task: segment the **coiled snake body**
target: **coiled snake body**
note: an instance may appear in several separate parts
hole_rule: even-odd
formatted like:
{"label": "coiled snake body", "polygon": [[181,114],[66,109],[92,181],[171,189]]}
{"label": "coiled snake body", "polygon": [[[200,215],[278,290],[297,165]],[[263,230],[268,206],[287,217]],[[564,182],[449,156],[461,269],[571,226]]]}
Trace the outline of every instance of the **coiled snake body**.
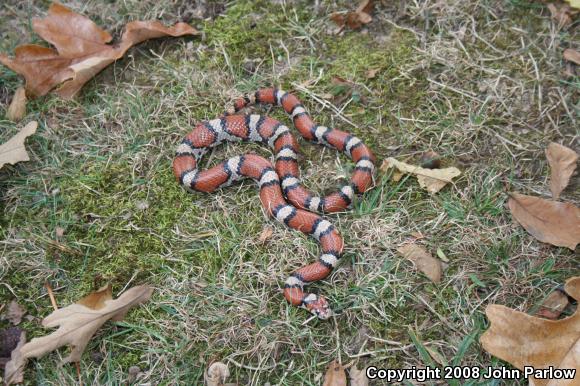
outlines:
{"label": "coiled snake body", "polygon": [[[180,184],[190,191],[212,192],[246,177],[253,178],[259,185],[261,203],[268,214],[289,227],[313,236],[321,244],[322,252],[317,261],[299,269],[289,276],[284,285],[284,297],[294,306],[302,306],[321,319],[327,319],[332,314],[327,301],[323,296],[302,291],[305,285],[326,278],[340,259],[344,244],[339,233],[331,223],[313,212],[331,213],[347,209],[351,203],[354,195],[362,193],[371,186],[374,167],[374,156],[361,140],[345,132],[315,124],[301,103],[294,95],[275,89],[259,89],[254,95],[247,95],[235,101],[224,117],[199,123],[192,132],[188,134],[178,147],[173,164],[173,171]],[[296,128],[305,139],[339,150],[349,156],[356,164],[350,183],[326,197],[315,196],[301,185],[297,160],[298,144],[288,128],[277,120],[261,115],[233,115],[242,108],[257,103],[280,105],[290,115]],[[247,154],[231,158],[207,170],[200,171],[197,167],[202,156],[210,149],[225,141],[259,142],[269,145],[275,153],[275,164],[256,154]]]}

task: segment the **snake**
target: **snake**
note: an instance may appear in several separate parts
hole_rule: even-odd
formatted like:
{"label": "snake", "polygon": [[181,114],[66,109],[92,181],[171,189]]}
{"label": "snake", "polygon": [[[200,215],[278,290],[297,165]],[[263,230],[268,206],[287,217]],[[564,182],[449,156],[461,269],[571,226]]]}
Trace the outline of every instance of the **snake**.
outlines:
{"label": "snake", "polygon": [[[332,223],[324,219],[320,214],[341,212],[351,208],[355,196],[363,193],[372,186],[375,166],[375,157],[361,139],[341,130],[315,124],[304,106],[294,94],[275,88],[263,88],[236,99],[220,118],[198,122],[195,127],[178,145],[173,162],[173,172],[177,180],[187,191],[211,193],[245,178],[249,178],[257,182],[261,204],[268,215],[289,227],[311,236],[319,242],[322,252],[316,261],[294,271],[285,281],[283,295],[290,304],[304,308],[320,319],[327,319],[333,314],[328,301],[323,295],[305,292],[304,287],[309,284],[326,278],[339,263],[344,245],[341,235]],[[336,191],[321,197],[310,192],[300,181],[298,158],[299,150],[298,143],[288,127],[279,121],[265,115],[239,113],[243,108],[259,104],[281,106],[289,116],[294,126],[304,139],[339,151],[351,158],[355,165],[350,181]],[[198,166],[202,158],[208,151],[225,142],[254,142],[269,146],[275,155],[274,163],[264,157],[250,153],[230,158],[206,170],[201,170]]]}

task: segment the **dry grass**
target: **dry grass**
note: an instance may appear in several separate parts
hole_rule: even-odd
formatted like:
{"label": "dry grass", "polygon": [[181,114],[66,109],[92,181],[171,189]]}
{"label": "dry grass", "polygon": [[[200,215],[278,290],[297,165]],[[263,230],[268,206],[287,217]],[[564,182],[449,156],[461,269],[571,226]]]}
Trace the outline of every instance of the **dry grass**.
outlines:
{"label": "dry grass", "polygon": [[[32,161],[0,170],[0,235],[0,305],[15,297],[36,319],[23,323],[32,336],[46,333],[38,321],[52,310],[42,284],[50,280],[60,304],[66,305],[107,281],[118,291],[143,281],[157,287],[153,299],[122,322],[107,325],[91,342],[81,364],[84,384],[127,384],[130,366],[139,366],[138,384],[203,384],[203,371],[212,361],[225,361],[233,372],[230,381],[246,385],[318,385],[329,361],[399,368],[437,364],[424,347],[451,364],[497,366],[503,363],[485,353],[476,341],[486,326],[485,304],[498,302],[527,312],[569,276],[580,274],[577,253],[539,243],[513,222],[505,207],[506,193],[512,190],[549,197],[544,147],[553,140],[578,150],[578,77],[566,75],[561,50],[578,43],[577,27],[557,28],[543,4],[515,1],[379,1],[373,22],[363,31],[335,35],[326,15],[348,7],[344,2],[230,2],[220,17],[219,6],[186,6],[177,1],[126,1],[120,2],[64,2],[118,34],[127,20],[157,18],[169,22],[185,19],[206,33],[203,39],[170,39],[142,44],[85,86],[83,96],[71,103],[48,97],[30,103],[28,118],[41,122],[40,132],[28,141]],[[328,322],[308,321],[308,314],[285,304],[279,290],[287,274],[318,256],[317,243],[264,217],[253,183],[246,182],[211,195],[187,194],[175,183],[169,168],[176,142],[199,120],[216,117],[234,96],[272,84],[295,90],[318,122],[352,131],[369,143],[380,160],[389,156],[412,161],[429,148],[442,154],[446,165],[457,165],[464,172],[454,185],[431,197],[410,178],[396,184],[377,177],[376,187],[360,199],[353,211],[327,217],[339,228],[346,241],[344,263],[326,280],[313,288],[329,297],[339,316]],[[319,192],[333,187],[352,170],[352,164],[334,152],[304,143],[301,167],[306,184]],[[1,52],[35,39],[28,18],[46,13],[46,3],[9,1],[0,6]],[[433,253],[439,248],[449,259],[441,284],[433,285],[395,252],[416,231],[426,236],[420,242]],[[75,367],[55,367],[59,354],[53,354],[28,366],[29,384],[75,384]],[[7,106],[8,96],[21,81],[13,72],[0,67],[0,103]],[[207,164],[249,150],[272,156],[266,148],[230,145],[213,152]],[[354,82],[362,98],[345,98],[331,81],[335,75]],[[579,204],[578,178],[563,194],[563,199]],[[274,227],[273,237],[264,244],[257,237],[267,223]],[[12,123],[0,120],[3,141],[17,130]],[[374,79],[364,76],[369,69],[380,69]],[[267,113],[288,122],[276,108]],[[64,237],[56,237],[56,228],[64,228]]]}

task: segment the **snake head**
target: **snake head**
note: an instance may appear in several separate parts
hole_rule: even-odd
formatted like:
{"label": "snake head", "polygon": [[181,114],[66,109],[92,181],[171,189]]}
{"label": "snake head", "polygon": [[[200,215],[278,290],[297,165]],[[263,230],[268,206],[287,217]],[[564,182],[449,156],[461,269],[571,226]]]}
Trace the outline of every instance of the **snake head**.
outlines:
{"label": "snake head", "polygon": [[327,300],[322,296],[314,294],[310,294],[306,297],[304,307],[313,314],[322,320],[326,320],[332,316],[332,310],[331,310]]}

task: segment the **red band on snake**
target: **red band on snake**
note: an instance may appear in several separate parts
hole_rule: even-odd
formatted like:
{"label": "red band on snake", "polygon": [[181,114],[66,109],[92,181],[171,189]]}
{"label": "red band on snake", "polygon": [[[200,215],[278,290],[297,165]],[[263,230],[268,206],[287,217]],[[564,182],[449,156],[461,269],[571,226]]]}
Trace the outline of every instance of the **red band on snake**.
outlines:
{"label": "red band on snake", "polygon": [[[271,88],[258,90],[254,95],[247,95],[235,101],[224,117],[199,123],[193,131],[187,135],[178,147],[173,166],[174,175],[182,186],[191,191],[211,192],[247,177],[258,182],[261,202],[267,213],[289,227],[311,235],[319,241],[322,251],[317,261],[301,268],[290,275],[284,286],[284,296],[291,304],[305,308],[321,319],[327,319],[332,314],[327,301],[323,296],[304,293],[304,285],[326,278],[339,261],[343,248],[342,238],[332,224],[313,212],[331,213],[345,210],[349,207],[355,194],[363,193],[371,186],[374,167],[374,156],[361,140],[345,132],[315,124],[300,101],[292,94]],[[296,128],[305,139],[341,151],[350,157],[355,163],[354,172],[349,183],[336,192],[324,197],[315,196],[302,186],[299,177],[299,169],[297,161],[298,145],[288,128],[277,120],[261,115],[232,115],[244,108],[257,103],[280,105],[289,114]],[[201,171],[196,167],[206,151],[224,142],[258,142],[266,144],[272,148],[275,154],[275,164],[258,155],[248,154],[231,158],[209,169]]]}

